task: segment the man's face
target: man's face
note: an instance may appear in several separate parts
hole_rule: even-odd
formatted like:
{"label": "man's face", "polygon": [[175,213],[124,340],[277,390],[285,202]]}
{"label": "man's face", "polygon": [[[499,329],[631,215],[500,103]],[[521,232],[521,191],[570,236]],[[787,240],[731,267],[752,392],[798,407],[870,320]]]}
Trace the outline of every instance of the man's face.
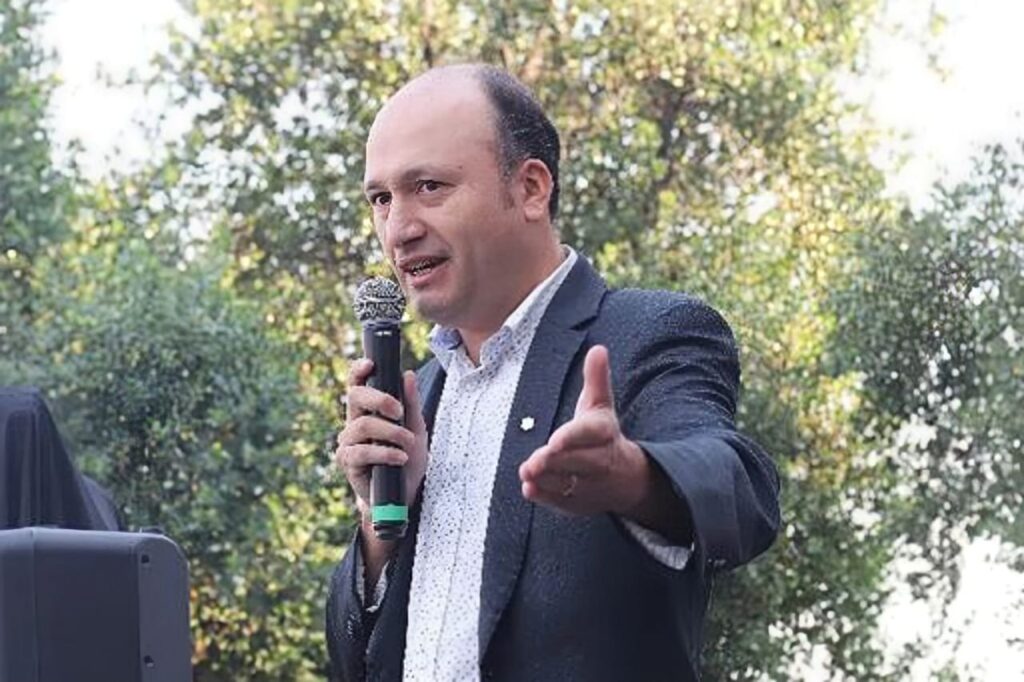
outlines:
{"label": "man's face", "polygon": [[501,310],[505,289],[517,287],[517,256],[523,253],[523,218],[498,167],[495,134],[490,106],[474,79],[462,78],[414,84],[394,97],[378,115],[367,141],[364,190],[372,209],[376,232],[410,302],[424,318],[449,327],[476,329],[491,323],[496,310]]}

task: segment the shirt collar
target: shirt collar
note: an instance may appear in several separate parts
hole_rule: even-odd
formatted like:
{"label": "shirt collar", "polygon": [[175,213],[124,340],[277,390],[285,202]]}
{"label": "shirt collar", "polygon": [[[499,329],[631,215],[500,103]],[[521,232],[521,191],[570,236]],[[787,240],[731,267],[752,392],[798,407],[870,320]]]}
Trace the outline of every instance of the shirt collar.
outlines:
{"label": "shirt collar", "polygon": [[[563,246],[564,257],[560,265],[544,280],[536,286],[506,319],[497,332],[484,343],[485,347],[498,336],[513,333],[527,325],[534,327],[538,325],[552,298],[578,259],[578,255],[575,250],[568,246]],[[432,351],[444,370],[448,371],[449,366],[456,353],[464,351],[462,339],[457,329],[435,325],[429,335],[429,343]]]}

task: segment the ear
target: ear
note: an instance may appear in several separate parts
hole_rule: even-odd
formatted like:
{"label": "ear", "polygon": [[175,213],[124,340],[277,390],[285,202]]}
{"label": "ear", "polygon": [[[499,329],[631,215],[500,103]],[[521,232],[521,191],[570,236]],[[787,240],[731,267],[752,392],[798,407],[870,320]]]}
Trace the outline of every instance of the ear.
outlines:
{"label": "ear", "polygon": [[548,208],[549,199],[553,188],[553,180],[551,174],[546,165],[540,160],[531,158],[524,161],[520,166],[518,173],[520,190],[522,194],[524,215],[528,221],[550,220]]}

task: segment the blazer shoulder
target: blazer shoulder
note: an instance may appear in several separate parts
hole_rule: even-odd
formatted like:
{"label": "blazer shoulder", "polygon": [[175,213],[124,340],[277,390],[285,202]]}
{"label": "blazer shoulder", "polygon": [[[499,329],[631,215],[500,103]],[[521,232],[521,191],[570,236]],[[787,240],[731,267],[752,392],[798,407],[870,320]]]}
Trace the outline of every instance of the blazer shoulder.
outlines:
{"label": "blazer shoulder", "polygon": [[601,322],[620,329],[629,329],[640,332],[700,327],[727,333],[731,338],[732,334],[730,325],[721,313],[701,298],[690,294],[663,290],[626,288],[609,290],[603,303],[600,314]]}

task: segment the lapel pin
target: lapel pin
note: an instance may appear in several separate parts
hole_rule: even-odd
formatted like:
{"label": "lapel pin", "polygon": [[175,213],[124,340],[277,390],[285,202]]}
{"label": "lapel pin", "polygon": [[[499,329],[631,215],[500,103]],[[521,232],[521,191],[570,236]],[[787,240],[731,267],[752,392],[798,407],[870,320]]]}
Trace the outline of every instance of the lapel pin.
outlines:
{"label": "lapel pin", "polygon": [[525,432],[531,431],[535,427],[535,422],[534,418],[530,416],[526,416],[521,420],[520,425],[521,430]]}

